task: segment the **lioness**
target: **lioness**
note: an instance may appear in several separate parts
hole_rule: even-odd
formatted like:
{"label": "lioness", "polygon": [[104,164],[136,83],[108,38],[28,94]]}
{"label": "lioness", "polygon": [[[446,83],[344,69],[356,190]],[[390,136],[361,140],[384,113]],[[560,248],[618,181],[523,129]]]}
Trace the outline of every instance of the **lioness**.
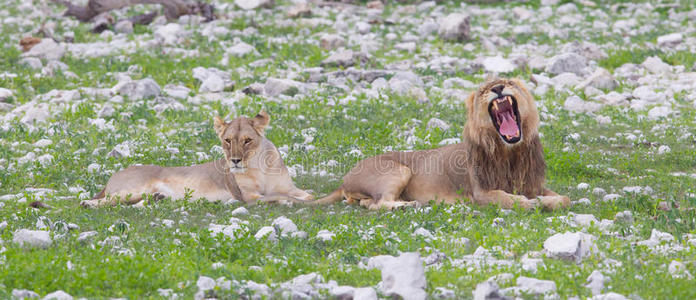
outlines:
{"label": "lioness", "polygon": [[271,202],[287,199],[293,201],[298,200],[302,201],[311,200],[311,195],[295,186],[279,153],[274,144],[264,137],[264,129],[269,124],[270,118],[266,112],[262,111],[253,118],[239,117],[227,124],[219,117],[214,118],[214,128],[221,142],[225,158],[203,164],[183,167],[163,167],[151,165],[143,166],[133,166],[112,175],[105,188],[91,200],[84,201],[80,204],[86,207],[115,204],[119,202],[142,205],[143,195],[152,195],[156,198],[172,197],[174,199],[184,198],[188,192],[192,199],[205,198],[210,201],[224,201],[234,199],[251,203],[264,198]]}
{"label": "lioness", "polygon": [[516,205],[526,208],[533,208],[540,202],[544,208],[551,209],[568,206],[569,198],[558,194],[544,187],[546,165],[538,133],[539,116],[532,96],[520,81],[515,80],[493,79],[484,84],[467,99],[468,118],[463,131],[462,143],[429,150],[409,152],[391,152],[360,161],[343,179],[343,184],[331,194],[312,203],[317,204],[337,202],[345,197],[348,203],[358,203],[371,209],[385,208],[390,209],[406,205],[424,204],[431,200],[453,204],[466,196],[481,205],[495,203],[504,208],[511,208]]}

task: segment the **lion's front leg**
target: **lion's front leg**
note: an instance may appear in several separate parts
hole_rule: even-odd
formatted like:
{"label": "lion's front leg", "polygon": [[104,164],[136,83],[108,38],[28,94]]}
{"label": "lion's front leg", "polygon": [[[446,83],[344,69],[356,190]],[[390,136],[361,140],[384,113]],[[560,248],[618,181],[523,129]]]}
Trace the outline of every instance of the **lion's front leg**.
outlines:
{"label": "lion's front leg", "polygon": [[561,195],[547,188],[544,188],[543,195],[539,196],[539,199],[542,205],[546,209],[551,210],[568,207],[570,204],[570,199],[566,196]]}
{"label": "lion's front leg", "polygon": [[500,190],[476,190],[473,194],[473,199],[477,204],[482,205],[497,204],[506,209],[510,209],[517,205],[523,208],[527,209],[531,209],[537,206],[538,202],[534,199],[529,199],[522,195],[518,195],[510,194],[504,191]]}

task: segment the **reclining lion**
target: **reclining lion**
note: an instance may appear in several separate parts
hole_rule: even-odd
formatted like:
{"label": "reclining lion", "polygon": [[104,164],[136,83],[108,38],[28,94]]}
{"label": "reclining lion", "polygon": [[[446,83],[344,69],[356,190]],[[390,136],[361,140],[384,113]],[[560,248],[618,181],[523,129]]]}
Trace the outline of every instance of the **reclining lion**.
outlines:
{"label": "reclining lion", "polygon": [[224,201],[234,199],[250,203],[258,201],[271,202],[289,200],[293,202],[311,200],[311,195],[295,186],[279,153],[273,143],[264,137],[264,130],[271,118],[263,111],[253,118],[239,117],[227,123],[218,117],[214,118],[214,128],[221,142],[225,158],[199,165],[180,167],[163,167],[151,165],[132,166],[112,175],[105,188],[90,200],[82,201],[81,205],[91,207],[121,203],[143,205],[143,196],[151,195],[156,199],[170,197],[177,200],[183,198],[188,194],[193,199],[205,198],[209,201]]}
{"label": "reclining lion", "polygon": [[429,150],[409,152],[391,152],[360,161],[343,179],[343,183],[337,190],[312,204],[333,203],[345,198],[348,203],[358,203],[371,209],[385,208],[390,209],[406,205],[425,204],[431,200],[453,204],[465,197],[480,205],[497,204],[504,208],[511,208],[517,205],[526,208],[535,207],[540,202],[546,210],[569,206],[569,198],[558,194],[544,187],[546,165],[544,160],[542,146],[538,135],[539,117],[532,95],[518,80],[495,79],[485,83],[466,100],[468,116],[463,133],[462,143]]}

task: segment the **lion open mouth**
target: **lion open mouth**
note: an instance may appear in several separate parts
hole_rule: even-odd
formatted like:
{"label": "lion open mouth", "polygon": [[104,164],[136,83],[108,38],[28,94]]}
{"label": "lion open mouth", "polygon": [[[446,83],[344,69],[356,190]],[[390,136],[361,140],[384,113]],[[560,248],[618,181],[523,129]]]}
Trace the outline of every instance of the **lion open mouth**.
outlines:
{"label": "lion open mouth", "polygon": [[502,95],[491,100],[489,106],[489,112],[492,121],[496,129],[502,138],[506,143],[513,144],[519,142],[521,139],[520,120],[517,102],[513,96],[507,95]]}

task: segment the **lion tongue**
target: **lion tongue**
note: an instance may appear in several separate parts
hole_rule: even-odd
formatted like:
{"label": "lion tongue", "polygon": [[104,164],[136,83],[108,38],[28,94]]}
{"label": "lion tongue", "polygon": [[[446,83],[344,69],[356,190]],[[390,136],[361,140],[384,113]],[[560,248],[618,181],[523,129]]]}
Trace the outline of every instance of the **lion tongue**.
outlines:
{"label": "lion tongue", "polygon": [[519,130],[519,129],[516,123],[512,118],[512,114],[509,110],[508,112],[504,112],[502,115],[502,122],[499,127],[499,130],[502,135],[513,136],[517,137]]}

